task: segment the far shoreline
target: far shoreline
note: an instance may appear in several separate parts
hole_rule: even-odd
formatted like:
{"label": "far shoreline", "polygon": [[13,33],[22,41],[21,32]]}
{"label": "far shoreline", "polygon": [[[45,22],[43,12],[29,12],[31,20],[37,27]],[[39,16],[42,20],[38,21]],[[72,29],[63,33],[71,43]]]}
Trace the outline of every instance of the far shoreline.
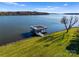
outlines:
{"label": "far shoreline", "polygon": [[12,12],[8,11],[10,12],[0,12],[0,16],[10,16],[11,15],[13,16],[22,15],[20,16],[25,15],[48,15],[50,14],[46,12],[42,12],[30,11],[20,11]]}

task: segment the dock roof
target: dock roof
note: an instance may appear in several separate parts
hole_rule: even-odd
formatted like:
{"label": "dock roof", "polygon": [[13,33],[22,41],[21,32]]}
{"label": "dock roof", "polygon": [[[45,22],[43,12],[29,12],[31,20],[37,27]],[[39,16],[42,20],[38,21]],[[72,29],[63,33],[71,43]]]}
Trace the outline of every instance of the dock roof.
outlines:
{"label": "dock roof", "polygon": [[35,25],[30,27],[33,29],[38,30],[42,30],[48,28],[46,26],[40,25]]}

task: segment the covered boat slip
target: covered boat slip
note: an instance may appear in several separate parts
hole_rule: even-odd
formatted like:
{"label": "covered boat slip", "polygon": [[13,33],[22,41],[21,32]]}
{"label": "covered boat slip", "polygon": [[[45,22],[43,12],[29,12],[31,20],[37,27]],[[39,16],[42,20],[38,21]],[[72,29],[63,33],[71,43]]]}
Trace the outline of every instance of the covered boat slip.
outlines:
{"label": "covered boat slip", "polygon": [[32,31],[31,32],[35,34],[43,37],[45,35],[43,34],[47,32],[46,31],[47,27],[42,25],[33,25],[35,26],[31,26]]}

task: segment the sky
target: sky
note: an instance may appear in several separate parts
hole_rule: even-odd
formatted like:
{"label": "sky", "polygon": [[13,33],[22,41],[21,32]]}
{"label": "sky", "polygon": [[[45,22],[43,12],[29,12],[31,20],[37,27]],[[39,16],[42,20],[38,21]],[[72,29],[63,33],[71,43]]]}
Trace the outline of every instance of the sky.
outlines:
{"label": "sky", "polygon": [[70,13],[68,12],[73,13],[79,13],[79,2],[0,2],[0,11],[33,11],[44,12],[57,13]]}

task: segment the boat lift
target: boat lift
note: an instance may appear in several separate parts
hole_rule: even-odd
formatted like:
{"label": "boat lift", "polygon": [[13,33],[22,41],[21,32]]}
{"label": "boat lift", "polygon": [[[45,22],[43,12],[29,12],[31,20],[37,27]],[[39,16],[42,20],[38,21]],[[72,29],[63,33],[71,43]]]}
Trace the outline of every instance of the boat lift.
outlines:
{"label": "boat lift", "polygon": [[39,36],[43,37],[45,35],[43,34],[47,32],[46,31],[47,27],[42,25],[36,25],[29,27],[33,30],[31,32]]}

